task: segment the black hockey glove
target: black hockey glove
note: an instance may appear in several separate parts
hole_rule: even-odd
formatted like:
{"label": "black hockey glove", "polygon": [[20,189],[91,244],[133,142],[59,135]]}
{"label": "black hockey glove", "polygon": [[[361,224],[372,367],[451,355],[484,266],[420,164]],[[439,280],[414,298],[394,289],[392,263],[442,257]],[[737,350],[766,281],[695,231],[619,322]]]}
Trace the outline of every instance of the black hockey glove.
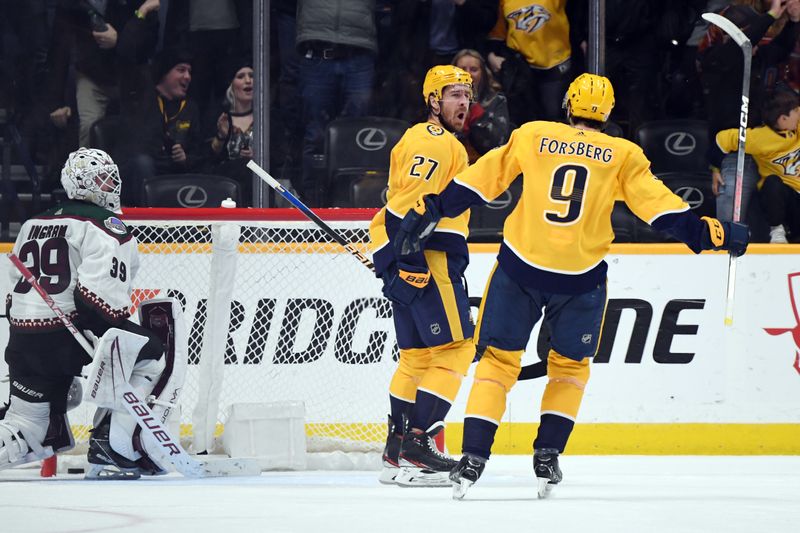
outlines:
{"label": "black hockey glove", "polygon": [[441,214],[436,202],[437,195],[430,194],[424,196],[417,200],[415,207],[409,211],[404,217],[394,239],[395,254],[399,257],[406,256],[420,252],[425,242],[430,236],[441,218]]}
{"label": "black hockey glove", "polygon": [[427,266],[422,266],[414,265],[402,262],[398,262],[397,266],[393,266],[383,274],[382,279],[384,283],[382,291],[386,298],[393,302],[407,306],[412,304],[421,294],[423,289],[428,285],[430,278],[430,273]]}
{"label": "black hockey glove", "polygon": [[708,232],[703,234],[702,241],[702,250],[727,250],[732,256],[737,257],[743,255],[747,248],[749,241],[749,231],[747,226],[743,224],[732,222],[721,222],[715,218],[705,217],[701,218],[708,226]]}

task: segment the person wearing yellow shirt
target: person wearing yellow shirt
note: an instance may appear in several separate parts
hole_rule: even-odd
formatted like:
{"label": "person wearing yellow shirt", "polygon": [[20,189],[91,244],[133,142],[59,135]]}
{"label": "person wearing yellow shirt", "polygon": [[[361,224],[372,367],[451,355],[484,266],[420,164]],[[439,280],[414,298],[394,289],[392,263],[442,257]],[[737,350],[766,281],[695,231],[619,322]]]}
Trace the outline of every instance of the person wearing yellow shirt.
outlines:
{"label": "person wearing yellow shirt", "polygon": [[540,0],[534,3],[527,0],[499,0],[497,21],[489,36],[489,46],[488,63],[498,77],[508,98],[513,121],[518,124],[533,118],[556,121],[561,118],[560,107],[561,98],[573,76],[571,58],[570,27],[567,12],[568,0]]}
{"label": "person wearing yellow shirt", "polygon": [[614,236],[610,218],[615,200],[623,200],[640,219],[686,243],[696,254],[703,250],[729,250],[734,256],[745,253],[749,233],[744,225],[695,216],[682,199],[674,194],[650,172],[650,163],[637,144],[601,133],[615,102],[613,89],[607,77],[583,73],[571,83],[563,100],[568,124],[541,121],[526,123],[514,131],[507,145],[494,149],[454,177],[441,194],[423,196],[402,222],[406,232],[395,240],[400,259],[420,248],[440,217],[455,217],[471,206],[486,204],[501,194],[520,173],[523,181],[521,199],[504,224],[504,238],[482,302],[474,343],[485,351],[477,366],[466,409],[461,461],[450,474],[455,498],[463,498],[468,488],[478,480],[490,455],[493,439],[505,411],[506,396],[519,377],[521,358],[535,324],[542,319],[550,326],[551,344],[547,367],[548,382],[542,397],[540,424],[534,443],[534,470],[542,498],[563,478],[557,457],[563,452],[573,428],[589,376],[589,360],[597,350],[606,304],[607,264],[605,259]]}
{"label": "person wearing yellow shirt", "polygon": [[[762,118],[765,125],[747,130],[745,152],[753,156],[757,166],[760,178],[756,184],[758,191],[757,195],[770,227],[770,243],[788,243],[787,233],[794,238],[800,237],[800,135],[798,135],[798,124],[800,120],[800,100],[792,90],[778,90],[766,100],[762,109]],[[728,129],[719,132],[716,137],[717,146],[724,153],[736,152],[738,145],[738,129]]]}
{"label": "person wearing yellow shirt", "polygon": [[474,330],[463,275],[468,262],[467,238],[469,213],[463,212],[454,217],[444,218],[423,247],[414,254],[401,258],[395,254],[394,241],[401,229],[403,217],[421,195],[440,193],[457,173],[467,168],[466,149],[453,134],[463,129],[472,99],[472,78],[466,71],[451,65],[439,65],[428,70],[423,86],[423,94],[428,110],[428,120],[409,128],[391,152],[387,205],[373,218],[370,228],[371,245],[377,274],[384,282],[384,295],[393,302],[393,317],[400,354],[399,363],[389,386],[390,407],[389,430],[379,480],[384,483],[395,483],[405,486],[449,486],[448,473],[456,464],[455,460],[439,452],[434,440],[443,428],[443,422],[476,352],[472,340]]}

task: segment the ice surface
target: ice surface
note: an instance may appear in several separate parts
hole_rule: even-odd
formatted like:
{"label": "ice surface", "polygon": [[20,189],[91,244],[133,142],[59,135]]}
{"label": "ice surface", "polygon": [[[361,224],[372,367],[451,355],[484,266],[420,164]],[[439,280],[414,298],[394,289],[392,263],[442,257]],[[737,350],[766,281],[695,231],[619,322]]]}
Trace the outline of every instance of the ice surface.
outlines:
{"label": "ice surface", "polygon": [[432,531],[463,533],[591,533],[742,532],[795,533],[800,531],[800,457],[765,456],[725,457],[568,456],[560,458],[565,478],[548,500],[537,500],[529,456],[493,456],[483,476],[462,501],[452,501],[450,488],[407,489],[378,485],[376,471],[320,471],[267,473],[257,478],[187,480],[176,475],[136,481],[89,482],[74,474],[43,481],[33,469],[0,472],[0,529],[3,533],[70,532],[269,532],[361,532]]}

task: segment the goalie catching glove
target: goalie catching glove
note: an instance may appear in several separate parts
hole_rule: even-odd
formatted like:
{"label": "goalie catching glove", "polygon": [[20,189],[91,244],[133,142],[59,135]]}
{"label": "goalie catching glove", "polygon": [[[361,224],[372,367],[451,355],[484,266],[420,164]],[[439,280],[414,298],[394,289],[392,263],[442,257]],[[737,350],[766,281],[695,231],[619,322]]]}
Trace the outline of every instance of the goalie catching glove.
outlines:
{"label": "goalie catching glove", "polygon": [[749,231],[746,225],[734,222],[721,222],[715,218],[707,217],[701,217],[708,227],[708,231],[703,233],[701,246],[703,250],[727,250],[732,256],[737,257],[743,255],[747,248],[749,241]]}
{"label": "goalie catching glove", "polygon": [[399,257],[412,255],[421,251],[425,241],[429,238],[439,221],[442,217],[436,201],[438,196],[434,194],[429,194],[420,197],[417,201],[415,207],[405,215],[395,236],[394,243],[395,253]]}

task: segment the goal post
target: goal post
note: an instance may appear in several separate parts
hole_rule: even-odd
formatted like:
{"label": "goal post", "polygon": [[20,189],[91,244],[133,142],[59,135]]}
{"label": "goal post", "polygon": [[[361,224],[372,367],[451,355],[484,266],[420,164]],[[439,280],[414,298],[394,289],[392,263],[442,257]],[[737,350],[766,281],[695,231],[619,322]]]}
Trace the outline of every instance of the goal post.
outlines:
{"label": "goal post", "polygon": [[[301,401],[305,407],[307,451],[381,452],[385,441],[388,386],[398,356],[389,302],[382,297],[380,280],[295,209],[125,209],[121,217],[139,242],[140,268],[134,280],[132,306],[155,295],[175,297],[181,304],[187,324],[189,369],[181,399],[181,437],[192,451],[221,452],[221,436],[232,404]],[[362,209],[320,209],[317,214],[360,251],[367,252],[368,224],[376,210]],[[78,443],[87,443],[91,417],[86,406],[87,413],[70,412]]]}

